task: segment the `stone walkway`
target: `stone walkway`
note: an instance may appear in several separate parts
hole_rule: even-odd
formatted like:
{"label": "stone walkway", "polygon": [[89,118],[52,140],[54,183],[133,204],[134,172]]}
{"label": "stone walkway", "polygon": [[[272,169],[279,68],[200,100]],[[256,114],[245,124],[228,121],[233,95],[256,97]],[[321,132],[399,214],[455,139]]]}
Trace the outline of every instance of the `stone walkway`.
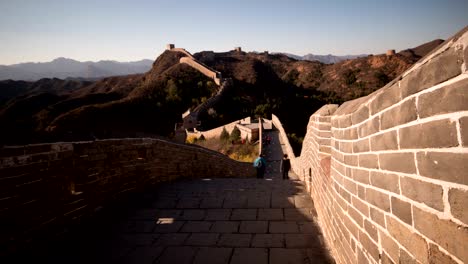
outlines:
{"label": "stone walkway", "polygon": [[160,185],[155,192],[145,194],[136,205],[122,207],[123,214],[102,221],[98,227],[83,233],[73,241],[59,245],[49,254],[48,263],[171,263],[176,264],[191,263],[195,264],[228,263],[232,264],[331,263],[323,244],[323,239],[314,219],[316,215],[313,203],[303,186],[292,174],[292,180],[280,180],[279,167],[282,152],[277,132],[271,131],[272,143],[264,148],[267,155],[268,165],[265,179],[214,179],[184,180]]}

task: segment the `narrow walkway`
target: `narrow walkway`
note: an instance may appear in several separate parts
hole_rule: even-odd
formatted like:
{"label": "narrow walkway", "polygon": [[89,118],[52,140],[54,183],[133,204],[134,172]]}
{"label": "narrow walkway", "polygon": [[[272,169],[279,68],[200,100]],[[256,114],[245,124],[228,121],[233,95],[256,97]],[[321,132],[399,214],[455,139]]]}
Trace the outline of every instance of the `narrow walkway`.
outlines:
{"label": "narrow walkway", "polygon": [[271,131],[272,143],[265,148],[268,164],[266,179],[214,179],[184,180],[160,185],[155,192],[145,194],[137,203],[121,208],[123,214],[103,220],[99,227],[84,233],[70,243],[64,243],[46,254],[52,256],[47,263],[164,263],[181,264],[185,263],[204,264],[216,263],[225,264],[232,264],[331,263],[323,246],[323,239],[314,220],[316,216],[312,201],[301,183],[295,180],[282,180],[279,171],[279,164],[282,154],[277,132]]}

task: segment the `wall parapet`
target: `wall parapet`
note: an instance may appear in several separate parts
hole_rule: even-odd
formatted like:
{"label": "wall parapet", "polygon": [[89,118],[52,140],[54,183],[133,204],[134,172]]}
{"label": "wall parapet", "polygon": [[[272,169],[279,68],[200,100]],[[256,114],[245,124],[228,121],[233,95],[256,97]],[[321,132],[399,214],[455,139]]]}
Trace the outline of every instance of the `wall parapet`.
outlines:
{"label": "wall parapet", "polygon": [[146,138],[148,139],[115,139],[86,142],[40,144],[0,148],[0,219],[2,219],[0,243],[1,247],[0,256],[13,252],[25,246],[25,241],[38,242],[63,232],[64,228],[71,226],[93,214],[95,210],[117,198],[136,191],[140,191],[162,182],[174,180],[178,178],[223,177],[254,177],[255,171],[251,164],[235,161],[222,154],[196,146],[175,143],[163,140]]}
{"label": "wall parapet", "polygon": [[347,102],[339,107],[330,105],[323,107],[311,116],[300,156],[292,162],[293,169],[305,182],[315,203],[321,228],[337,263],[468,263],[468,253],[465,248],[468,241],[468,41],[468,26],[423,58],[407,71],[381,89],[367,96]]}

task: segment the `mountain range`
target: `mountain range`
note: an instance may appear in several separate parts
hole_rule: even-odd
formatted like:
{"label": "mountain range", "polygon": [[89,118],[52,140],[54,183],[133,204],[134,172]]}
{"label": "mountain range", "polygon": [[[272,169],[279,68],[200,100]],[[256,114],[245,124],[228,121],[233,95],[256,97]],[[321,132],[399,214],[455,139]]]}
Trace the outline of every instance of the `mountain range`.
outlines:
{"label": "mountain range", "polygon": [[[188,109],[192,110],[216,94],[219,89],[212,80],[186,64],[178,62],[188,54],[177,51],[165,51],[152,63],[152,67],[145,73],[102,78],[96,81],[49,79],[44,79],[34,82],[6,80],[0,82],[0,143],[5,145],[75,140],[89,140],[95,137],[105,138],[151,136],[161,136],[170,137],[174,132],[174,124],[181,121],[181,114]],[[282,120],[285,129],[299,137],[303,136],[310,115],[326,103],[340,103],[372,93],[405,71],[423,56],[443,42],[436,40],[392,55],[380,54],[350,59],[333,64],[327,64],[317,61],[297,60],[282,54],[275,54],[232,51],[217,53],[210,51],[204,51],[193,54],[194,58],[213,69],[222,73],[223,78],[232,78],[232,85],[224,94],[223,98],[208,111],[199,117],[203,129],[208,129],[249,116],[259,116],[270,117],[273,112]]]}
{"label": "mountain range", "polygon": [[89,80],[93,80],[104,77],[124,75],[147,72],[150,69],[153,62],[152,60],[144,59],[139,61],[129,62],[121,62],[106,60],[95,62],[88,61],[82,62],[67,58],[60,57],[50,62],[38,63],[31,62],[9,65],[0,65],[0,80],[8,80],[6,79],[16,80],[35,81],[44,78],[58,78],[62,79],[71,78],[83,78]]}

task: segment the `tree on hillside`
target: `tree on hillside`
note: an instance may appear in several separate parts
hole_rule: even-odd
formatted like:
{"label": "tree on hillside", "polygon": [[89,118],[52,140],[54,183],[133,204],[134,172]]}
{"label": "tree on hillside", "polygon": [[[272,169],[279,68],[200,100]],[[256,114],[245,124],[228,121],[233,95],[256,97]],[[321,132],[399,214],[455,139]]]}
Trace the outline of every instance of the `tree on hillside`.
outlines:
{"label": "tree on hillside", "polygon": [[236,125],[231,133],[230,138],[230,140],[235,141],[235,142],[240,140],[241,136],[241,133],[237,126]]}
{"label": "tree on hillside", "polygon": [[226,141],[228,140],[230,136],[226,129],[225,128],[224,126],[220,136],[220,140]]}

